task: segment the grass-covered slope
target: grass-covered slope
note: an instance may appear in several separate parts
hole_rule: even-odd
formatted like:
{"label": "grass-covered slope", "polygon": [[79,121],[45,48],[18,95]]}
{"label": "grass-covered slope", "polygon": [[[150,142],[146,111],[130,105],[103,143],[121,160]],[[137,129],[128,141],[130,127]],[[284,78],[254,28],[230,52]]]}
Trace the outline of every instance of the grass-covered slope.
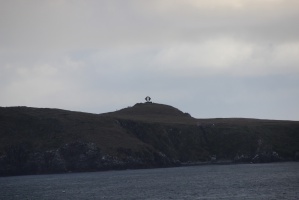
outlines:
{"label": "grass-covered slope", "polygon": [[173,107],[168,105],[153,103],[138,103],[131,107],[125,108],[115,112],[104,114],[104,116],[110,116],[116,118],[127,119],[139,121],[142,121],[150,123],[161,123],[182,124],[192,124],[196,123],[196,119],[192,118],[188,113],[184,113],[176,108]]}
{"label": "grass-covered slope", "polygon": [[38,108],[20,107],[13,107],[9,108],[0,108],[0,138],[0,153],[9,146],[24,143],[32,144],[32,148],[39,150],[45,150],[58,147],[66,143],[79,140],[86,141],[90,141],[107,150],[116,146],[131,148],[136,148],[136,146],[140,145],[139,140],[125,133],[121,127],[116,122],[113,118],[105,117],[101,115],[69,111],[57,109]]}
{"label": "grass-covered slope", "polygon": [[0,107],[0,175],[64,172],[69,171],[85,171],[132,168],[176,166],[185,163],[192,163],[196,162],[229,160],[237,162],[267,162],[285,160],[296,160],[299,156],[299,122],[293,121],[283,121],[248,119],[195,119],[188,114],[168,105],[149,103],[140,103],[133,106],[114,112],[102,114],[93,114],[55,109],[19,107]]}

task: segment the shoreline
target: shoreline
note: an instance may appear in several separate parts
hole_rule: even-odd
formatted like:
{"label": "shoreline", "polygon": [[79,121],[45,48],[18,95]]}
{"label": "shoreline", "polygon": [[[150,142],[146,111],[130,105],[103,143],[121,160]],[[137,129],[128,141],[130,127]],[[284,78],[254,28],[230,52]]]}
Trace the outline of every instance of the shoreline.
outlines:
{"label": "shoreline", "polygon": [[77,171],[73,171],[50,173],[25,174],[5,175],[1,175],[0,178],[8,177],[25,176],[44,175],[57,175],[62,174],[60,175],[67,174],[83,173],[96,172],[101,172],[118,171],[133,170],[152,169],[161,169],[170,168],[185,167],[200,166],[204,166],[223,165],[232,165],[249,164],[253,164],[251,165],[258,164],[268,164],[273,163],[271,164],[280,163],[299,163],[298,161],[290,160],[271,162],[255,162],[257,163],[249,162],[236,162],[229,160],[219,160],[221,161],[210,162],[212,161],[202,162],[192,162],[182,163],[179,165],[168,166],[154,167],[149,167],[133,168],[135,167],[129,168],[120,168],[116,169],[114,168],[102,170],[95,170]]}

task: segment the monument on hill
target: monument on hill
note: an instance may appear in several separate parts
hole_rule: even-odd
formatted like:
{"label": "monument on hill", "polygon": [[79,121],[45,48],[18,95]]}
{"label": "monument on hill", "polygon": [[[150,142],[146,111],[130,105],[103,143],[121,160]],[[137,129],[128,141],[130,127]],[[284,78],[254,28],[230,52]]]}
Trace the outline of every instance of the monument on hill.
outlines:
{"label": "monument on hill", "polygon": [[145,98],[147,104],[148,103],[152,103],[151,100],[152,99],[148,96]]}

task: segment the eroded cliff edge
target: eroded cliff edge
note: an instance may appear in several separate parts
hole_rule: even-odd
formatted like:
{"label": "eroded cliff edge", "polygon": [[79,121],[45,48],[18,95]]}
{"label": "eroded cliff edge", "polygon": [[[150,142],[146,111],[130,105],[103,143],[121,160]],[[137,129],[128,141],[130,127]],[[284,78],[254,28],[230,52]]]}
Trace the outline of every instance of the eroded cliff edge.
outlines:
{"label": "eroded cliff edge", "polygon": [[0,176],[10,175],[56,173],[87,171],[94,171],[118,169],[164,167],[198,163],[241,162],[269,162],[299,160],[299,122],[293,121],[262,120],[254,119],[195,119],[188,114],[168,105],[149,103],[140,103],[133,106],[114,112],[102,114],[94,114],[62,110],[58,109],[15,107],[0,108]]}

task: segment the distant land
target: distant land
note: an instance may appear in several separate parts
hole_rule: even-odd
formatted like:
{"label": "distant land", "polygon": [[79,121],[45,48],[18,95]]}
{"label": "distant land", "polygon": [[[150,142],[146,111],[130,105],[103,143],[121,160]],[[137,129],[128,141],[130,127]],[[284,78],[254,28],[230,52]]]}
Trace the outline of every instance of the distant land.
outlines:
{"label": "distant land", "polygon": [[197,119],[169,105],[148,102],[146,103],[138,103],[131,107],[125,108],[115,112],[100,114],[94,114],[57,109],[22,107],[0,107],[0,176],[55,173],[77,172],[144,168],[167,167],[204,164],[243,163],[252,163],[294,161],[299,161],[299,121],[270,120],[233,118]]}

